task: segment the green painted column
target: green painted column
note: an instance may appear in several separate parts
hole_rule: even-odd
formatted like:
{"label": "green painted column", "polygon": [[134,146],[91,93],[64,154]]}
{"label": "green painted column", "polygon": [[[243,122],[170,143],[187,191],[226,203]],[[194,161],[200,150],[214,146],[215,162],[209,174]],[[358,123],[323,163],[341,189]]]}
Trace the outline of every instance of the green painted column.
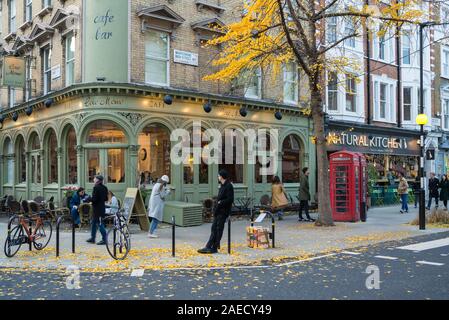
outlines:
{"label": "green painted column", "polygon": [[77,161],[77,168],[78,166],[77,175],[77,181],[79,186],[85,186],[85,178],[86,174],[85,173],[86,171],[84,157],[84,149],[81,145],[77,145],[76,147]]}
{"label": "green painted column", "polygon": [[44,149],[40,149],[42,150],[39,150],[40,157],[40,161],[41,175],[40,184],[38,184],[38,191],[37,189],[38,195],[43,196],[44,194],[43,185],[44,187],[44,181],[46,181],[48,176],[48,169],[46,165],[45,166],[47,157],[48,158]]}
{"label": "green painted column", "polygon": [[62,193],[61,188],[64,184],[65,177],[64,172],[64,168],[66,168],[63,157],[64,153],[62,147],[58,147],[57,150],[57,155],[58,175],[58,185],[57,200],[58,204],[62,199]]}
{"label": "green painted column", "polygon": [[138,165],[138,153],[140,146],[138,145],[130,145],[128,149],[128,163],[126,171],[126,176],[130,178],[125,180],[127,180],[127,186],[133,188],[137,187],[137,180],[136,182],[137,177],[138,169],[137,171]]}
{"label": "green painted column", "polygon": [[27,151],[25,152],[26,156],[25,158],[26,164],[26,187],[25,194],[27,199],[29,199],[31,195],[31,162],[30,160],[31,152]]}
{"label": "green painted column", "polygon": [[[3,170],[6,157],[5,155],[1,155],[0,158],[0,195],[2,195],[4,194],[3,185],[5,181],[4,176],[5,178],[5,175],[4,170]],[[7,172],[6,174],[8,174]]]}

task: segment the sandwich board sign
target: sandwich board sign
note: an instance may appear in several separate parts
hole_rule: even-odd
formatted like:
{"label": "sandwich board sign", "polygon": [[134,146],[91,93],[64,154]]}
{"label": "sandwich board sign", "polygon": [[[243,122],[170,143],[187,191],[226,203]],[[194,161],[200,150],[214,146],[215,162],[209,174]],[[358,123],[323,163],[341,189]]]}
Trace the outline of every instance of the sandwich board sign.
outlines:
{"label": "sandwich board sign", "polygon": [[140,227],[142,231],[149,231],[149,220],[146,211],[144,203],[142,197],[138,188],[127,188],[127,189],[123,203],[124,215],[128,223],[129,223],[131,217],[137,217]]}

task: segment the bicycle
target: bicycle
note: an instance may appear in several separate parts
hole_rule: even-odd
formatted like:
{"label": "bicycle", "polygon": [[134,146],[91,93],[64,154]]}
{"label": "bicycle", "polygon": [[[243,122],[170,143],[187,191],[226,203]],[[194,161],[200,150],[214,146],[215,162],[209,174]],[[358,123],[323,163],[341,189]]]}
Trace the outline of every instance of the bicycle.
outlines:
{"label": "bicycle", "polygon": [[[26,243],[33,244],[34,248],[38,250],[44,249],[48,244],[51,238],[52,232],[52,226],[50,222],[43,220],[42,214],[37,213],[29,215],[29,217],[22,214],[13,216],[10,221],[7,237],[4,246],[4,252],[7,257],[11,258],[17,253],[22,245]],[[12,223],[15,219],[19,220],[17,225],[10,229]],[[35,221],[35,227],[32,231],[32,225]]]}
{"label": "bicycle", "polygon": [[108,230],[106,240],[106,246],[109,254],[116,260],[124,260],[127,256],[131,247],[130,233],[126,219],[123,214],[125,210],[121,209],[111,216],[113,219],[113,224],[112,228]]}

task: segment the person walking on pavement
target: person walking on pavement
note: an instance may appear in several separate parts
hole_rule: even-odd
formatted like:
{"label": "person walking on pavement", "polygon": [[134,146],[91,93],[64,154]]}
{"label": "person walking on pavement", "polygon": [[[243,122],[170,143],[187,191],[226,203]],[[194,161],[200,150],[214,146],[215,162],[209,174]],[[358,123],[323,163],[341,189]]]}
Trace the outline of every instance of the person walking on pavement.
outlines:
{"label": "person walking on pavement", "polygon": [[426,209],[429,210],[430,210],[433,197],[434,199],[435,197],[435,208],[438,208],[439,192],[438,190],[439,186],[439,180],[435,177],[435,173],[431,171],[430,175],[429,184],[428,182],[429,193],[429,197],[428,204]]}
{"label": "person walking on pavement", "polygon": [[198,250],[199,253],[206,254],[210,254],[217,253],[220,246],[220,240],[221,240],[226,220],[231,213],[232,206],[234,201],[234,191],[232,183],[229,180],[229,176],[227,170],[220,170],[218,177],[219,182],[221,185],[218,193],[216,205],[214,209],[214,216],[212,225],[211,230],[211,234],[209,240],[204,248]]}
{"label": "person walking on pavement", "polygon": [[309,173],[309,169],[306,167],[302,169],[302,173],[299,180],[300,184],[299,191],[299,198],[300,202],[299,209],[299,221],[304,221],[302,214],[303,209],[304,209],[307,219],[305,220],[313,222],[316,219],[312,219],[309,215],[309,202],[311,198],[309,188],[309,183],[308,179]]}
{"label": "person walking on pavement", "polygon": [[271,204],[273,211],[277,213],[279,221],[283,219],[283,210],[288,204],[288,202],[285,189],[278,176],[274,176],[272,182],[272,202]]}
{"label": "person walking on pavement", "polygon": [[102,240],[96,244],[101,245],[106,245],[106,230],[102,220],[105,218],[105,204],[108,199],[108,189],[103,184],[104,177],[100,175],[97,175],[94,180],[95,185],[93,189],[92,198],[93,216],[92,220],[91,233],[91,238],[86,241],[94,244],[98,227],[102,236]]}
{"label": "person walking on pavement", "polygon": [[401,208],[400,213],[408,213],[408,183],[403,174],[399,172],[399,177],[398,194],[400,195],[401,201]]}
{"label": "person walking on pavement", "polygon": [[153,187],[149,202],[149,212],[148,210],[149,215],[152,219],[148,235],[149,238],[155,238],[159,237],[154,233],[158,225],[163,219],[163,212],[166,198],[170,193],[170,189],[166,186],[169,182],[169,178],[167,175],[163,175],[157,182]]}
{"label": "person walking on pavement", "polygon": [[441,180],[439,184],[440,190],[441,188],[440,195],[440,200],[443,201],[445,211],[446,209],[447,211],[447,203],[449,199],[449,181],[446,174],[443,174]]}

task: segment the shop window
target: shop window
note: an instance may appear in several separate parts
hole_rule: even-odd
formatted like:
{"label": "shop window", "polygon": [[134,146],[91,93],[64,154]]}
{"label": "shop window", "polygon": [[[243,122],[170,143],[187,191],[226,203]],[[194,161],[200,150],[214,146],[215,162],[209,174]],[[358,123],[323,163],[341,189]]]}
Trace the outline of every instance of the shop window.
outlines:
{"label": "shop window", "polygon": [[194,184],[195,182],[194,176],[195,170],[199,170],[199,174],[198,181],[199,184],[209,184],[209,165],[205,163],[201,156],[201,161],[199,165],[194,164],[193,145],[193,140],[201,140],[201,150],[203,150],[207,147],[208,143],[207,141],[204,141],[205,130],[201,128],[201,137],[196,137],[193,133],[193,129],[191,129],[189,133],[190,135],[190,147],[191,152],[188,159],[188,163],[184,163],[183,172],[184,176],[183,178],[184,184]]}
{"label": "shop window", "polygon": [[68,132],[67,137],[67,148],[66,152],[67,158],[66,157],[67,165],[67,179],[66,183],[71,184],[77,184],[77,164],[76,141],[76,133],[73,127],[71,127]]}
{"label": "shop window", "polygon": [[167,86],[169,85],[169,64],[170,60],[169,35],[166,33],[154,31],[146,31],[145,50],[145,83]]}
{"label": "shop window", "polygon": [[331,71],[328,75],[327,96],[327,98],[328,110],[337,111],[338,109],[338,78],[336,73],[332,72]]}
{"label": "shop window", "polygon": [[93,184],[95,176],[101,173],[100,166],[100,150],[98,149],[88,149],[87,152],[88,175],[88,182]]}
{"label": "shop window", "polygon": [[12,141],[8,138],[5,141],[3,148],[4,163],[4,181],[2,181],[6,184],[13,184],[14,180],[14,160],[12,157],[14,154]]}
{"label": "shop window", "polygon": [[107,183],[125,183],[125,149],[107,149],[108,155],[107,154],[108,163],[108,174]]}
{"label": "shop window", "polygon": [[284,139],[282,147],[282,181],[285,183],[299,183],[299,171],[301,170],[300,163],[300,142],[299,138],[295,135],[291,134]]}
{"label": "shop window", "polygon": [[24,140],[22,136],[19,136],[17,144],[17,152],[18,157],[17,160],[18,175],[17,179],[18,183],[22,183],[26,182],[26,159],[25,144]]}
{"label": "shop window", "polygon": [[87,136],[87,143],[126,143],[127,141],[124,131],[117,125],[111,121],[107,120],[97,120],[90,124]]}
{"label": "shop window", "polygon": [[140,146],[139,152],[138,169],[140,176],[140,184],[151,184],[164,175],[171,177],[170,145],[170,133],[168,129],[160,125],[147,125],[138,136],[138,143]]}
{"label": "shop window", "polygon": [[[258,146],[262,146],[265,145],[265,150],[273,152],[274,151],[271,145],[271,139],[273,139],[273,137],[270,138],[270,136],[267,132],[264,138],[265,140],[264,142],[260,141],[263,139],[259,139],[259,135],[256,141]],[[263,167],[258,158],[256,158],[255,169],[255,179],[256,183],[263,183],[264,181],[263,177],[265,177],[261,174],[261,170]],[[266,178],[266,182],[269,183],[273,180],[272,179],[273,175],[267,175]],[[264,164],[265,167],[269,167],[271,165],[269,164]],[[269,155],[267,151],[267,156],[271,156]]]}
{"label": "shop window", "polygon": [[52,129],[51,132],[47,142],[48,144],[47,156],[48,158],[48,166],[47,170],[48,178],[48,182],[49,184],[54,183],[58,183],[58,171],[57,142],[57,138],[55,133]]}
{"label": "shop window", "polygon": [[295,62],[290,62],[285,65],[283,74],[284,86],[283,90],[284,96],[284,102],[289,103],[296,104],[298,101],[298,75],[297,66]]}
{"label": "shop window", "polygon": [[[243,178],[244,172],[243,163],[238,162],[243,162],[243,158],[244,153],[242,149],[243,149],[244,143],[243,136],[239,134],[239,131],[233,129],[232,137],[230,137],[230,131],[226,130],[223,138],[222,145],[222,160],[220,165],[219,163],[219,170],[223,169],[227,171],[229,175],[231,182],[236,183],[243,183]],[[227,142],[228,144],[232,143],[232,156],[226,157],[226,146]],[[230,146],[227,147],[230,148]]]}
{"label": "shop window", "polygon": [[31,155],[30,153],[31,159],[31,182],[36,184],[40,184],[41,182],[41,164],[40,147],[40,143],[38,135],[34,133],[32,136],[31,143]]}
{"label": "shop window", "polygon": [[65,70],[65,76],[66,86],[68,86],[72,85],[75,81],[75,38],[72,33],[71,35],[67,36],[65,40],[65,57],[66,61]]}

